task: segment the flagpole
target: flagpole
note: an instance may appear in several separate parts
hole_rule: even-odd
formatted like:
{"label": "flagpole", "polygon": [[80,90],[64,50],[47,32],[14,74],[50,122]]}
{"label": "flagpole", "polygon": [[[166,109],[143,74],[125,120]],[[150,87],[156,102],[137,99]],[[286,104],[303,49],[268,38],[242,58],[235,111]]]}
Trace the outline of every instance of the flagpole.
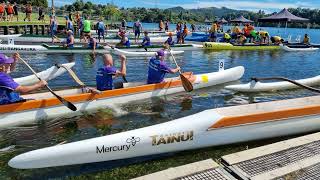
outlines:
{"label": "flagpole", "polygon": [[56,15],[55,14],[54,5],[54,0],[51,0],[52,4],[52,16]]}

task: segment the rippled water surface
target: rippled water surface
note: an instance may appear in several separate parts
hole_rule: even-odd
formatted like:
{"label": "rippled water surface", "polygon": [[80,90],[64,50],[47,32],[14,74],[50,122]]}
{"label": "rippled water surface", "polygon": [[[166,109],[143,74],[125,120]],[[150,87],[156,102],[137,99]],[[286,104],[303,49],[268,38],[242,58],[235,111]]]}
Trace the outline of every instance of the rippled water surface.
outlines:
{"label": "rippled water surface", "polygon": [[[63,178],[61,177],[83,174],[93,171],[102,171],[113,167],[104,163],[89,165],[79,165],[60,168],[49,168],[38,170],[15,170],[7,166],[8,160],[18,154],[31,150],[67,142],[71,142],[129,130],[169,121],[177,118],[187,116],[205,110],[219,107],[292,98],[315,95],[311,92],[302,89],[278,92],[249,94],[237,93],[223,89],[224,85],[198,90],[188,94],[184,93],[163,97],[134,102],[120,106],[115,106],[111,108],[104,107],[92,113],[86,113],[75,118],[60,118],[20,127],[0,131],[0,178],[17,178],[44,179],[50,177]],[[269,51],[222,51],[218,52],[206,51],[186,51],[183,56],[177,56],[178,63],[184,71],[192,71],[196,74],[218,71],[218,60],[224,59],[227,68],[242,66],[246,69],[245,74],[240,81],[245,82],[249,81],[251,77],[283,76],[294,79],[300,79],[320,75],[319,52],[297,52]],[[60,55],[54,54],[40,55],[23,55],[22,57],[28,61],[32,67],[38,71],[45,69],[56,63],[76,62],[74,70],[85,84],[95,87],[95,71],[102,66],[102,59],[99,55],[95,60],[89,55]],[[146,81],[147,65],[147,58],[129,58],[127,62],[127,78],[129,82]],[[48,83],[54,89],[63,89],[77,85],[65,74]],[[16,72],[12,74],[15,78],[31,74],[21,62],[17,68]],[[234,145],[216,150],[222,153],[228,149],[238,150]],[[116,67],[120,65],[118,57],[114,56]],[[319,30],[310,30],[314,34],[319,34]],[[168,63],[174,67],[174,63],[169,59]],[[173,154],[167,158],[173,158]],[[238,146],[245,146],[244,143]]]}

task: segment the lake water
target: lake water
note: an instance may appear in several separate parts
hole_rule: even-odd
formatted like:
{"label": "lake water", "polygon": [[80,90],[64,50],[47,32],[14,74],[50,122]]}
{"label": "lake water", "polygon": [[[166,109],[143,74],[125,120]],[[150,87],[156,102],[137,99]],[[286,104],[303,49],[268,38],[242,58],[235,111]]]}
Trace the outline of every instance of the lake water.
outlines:
{"label": "lake water", "polygon": [[[134,177],[138,175],[144,175],[145,170],[150,166],[150,162],[140,162],[141,172],[129,173],[132,166],[113,169],[117,165],[102,163],[89,164],[37,170],[16,170],[7,166],[8,160],[16,155],[32,150],[58,144],[65,141],[70,142],[101,136],[161,123],[196,113],[208,109],[226,106],[232,106],[251,103],[316,95],[314,93],[301,89],[277,92],[248,94],[234,92],[223,89],[223,85],[187,93],[183,93],[150,100],[133,102],[120,107],[109,108],[103,107],[97,112],[84,114],[75,118],[61,118],[30,125],[0,131],[0,179],[8,178],[19,179],[35,179],[60,178],[93,172],[104,172],[115,179],[126,179],[120,174],[127,171],[126,177]],[[282,76],[294,79],[300,79],[320,75],[319,51],[311,52],[258,51],[222,51],[218,52],[206,51],[186,51],[183,56],[176,56],[178,63],[184,71],[192,71],[196,74],[218,71],[218,61],[224,59],[226,68],[244,66],[246,70],[240,82],[248,82],[251,77],[259,77]],[[97,69],[102,66],[102,59],[99,55],[95,60],[89,55],[60,55],[54,54],[40,55],[22,55],[36,71],[43,70],[57,63],[76,62],[74,70],[85,84],[95,86],[95,74]],[[148,59],[142,58],[129,58],[127,62],[127,78],[129,82],[146,81]],[[173,155],[151,161],[154,165],[163,161],[175,160],[181,164],[207,158],[205,150],[179,153],[178,159]],[[246,143],[207,149],[212,153],[221,155],[245,149],[247,145],[253,146],[268,143],[264,141],[251,144]],[[54,89],[62,89],[77,85],[66,74],[48,83]],[[16,71],[11,75],[18,77],[31,74],[23,64],[19,63]],[[313,42],[319,43],[319,30],[307,30]],[[306,33],[302,29],[286,29],[287,33],[295,36]],[[116,67],[120,65],[118,57],[114,56]],[[271,33],[277,33],[277,28],[268,28]],[[165,166],[150,170],[151,172],[165,168]],[[174,63],[169,60],[169,64],[174,68]],[[88,177],[96,177],[89,173]],[[192,159],[189,157],[197,157]]]}

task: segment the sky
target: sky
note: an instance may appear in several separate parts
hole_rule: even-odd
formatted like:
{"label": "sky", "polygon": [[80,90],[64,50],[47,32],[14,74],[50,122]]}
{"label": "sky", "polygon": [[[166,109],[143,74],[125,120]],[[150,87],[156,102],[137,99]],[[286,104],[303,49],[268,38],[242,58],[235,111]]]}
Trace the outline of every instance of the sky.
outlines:
{"label": "sky", "polygon": [[[187,9],[195,8],[212,7],[225,7],[233,9],[244,10],[257,11],[261,9],[267,12],[273,12],[278,11],[284,8],[295,8],[299,7],[306,8],[320,8],[320,0],[210,0],[150,0],[83,0],[86,1],[90,1],[97,4],[105,4],[113,2],[116,5],[120,7],[138,7],[155,8],[153,7],[162,8],[168,8],[173,7],[180,6]],[[76,0],[54,0],[56,6],[62,6],[60,5],[70,4]],[[50,5],[52,0],[48,0]]]}

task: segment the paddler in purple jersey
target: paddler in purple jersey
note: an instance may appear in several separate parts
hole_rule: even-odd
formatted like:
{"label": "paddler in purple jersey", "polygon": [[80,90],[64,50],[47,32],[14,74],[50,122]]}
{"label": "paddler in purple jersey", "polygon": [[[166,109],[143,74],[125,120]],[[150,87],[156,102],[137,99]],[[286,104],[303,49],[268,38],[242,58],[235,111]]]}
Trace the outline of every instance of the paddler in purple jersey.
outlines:
{"label": "paddler in purple jersey", "polygon": [[113,59],[111,55],[109,54],[105,54],[103,58],[104,58],[104,67],[98,69],[96,77],[96,81],[97,89],[101,91],[107,90],[111,90],[114,88],[113,79],[114,77],[121,76],[125,76],[126,74],[126,58],[124,55],[120,55],[121,67],[119,71],[113,64]]}
{"label": "paddler in purple jersey", "polygon": [[22,86],[15,82],[13,78],[9,75],[9,73],[15,70],[16,64],[19,58],[19,54],[15,53],[12,58],[8,57],[1,53],[0,54],[0,105],[9,104],[24,101],[24,99],[20,97],[20,93],[27,93],[38,89],[43,87],[48,84],[47,83],[46,81],[42,80],[33,85],[29,86]]}
{"label": "paddler in purple jersey", "polygon": [[159,50],[158,52],[157,50],[156,56],[151,58],[149,61],[148,76],[147,83],[150,84],[159,83],[164,82],[164,78],[167,72],[168,73],[173,73],[171,74],[177,73],[180,69],[180,67],[178,67],[174,69],[171,68],[164,62],[165,54],[164,50]]}

